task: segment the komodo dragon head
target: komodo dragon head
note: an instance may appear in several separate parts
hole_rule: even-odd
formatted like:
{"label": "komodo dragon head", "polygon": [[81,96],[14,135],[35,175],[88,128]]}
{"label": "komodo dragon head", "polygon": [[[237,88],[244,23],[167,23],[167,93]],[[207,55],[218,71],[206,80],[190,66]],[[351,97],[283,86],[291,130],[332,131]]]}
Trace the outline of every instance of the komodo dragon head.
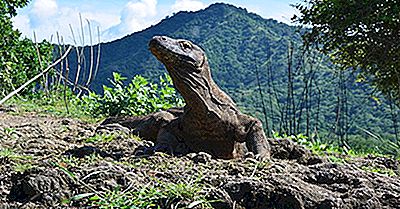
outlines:
{"label": "komodo dragon head", "polygon": [[149,44],[150,51],[155,55],[157,59],[165,65],[172,79],[175,86],[185,99],[186,103],[195,102],[199,102],[198,98],[204,101],[205,95],[210,94],[211,85],[214,85],[205,53],[202,49],[189,41],[181,39],[174,39],[164,36],[154,36]]}
{"label": "komodo dragon head", "polygon": [[[191,73],[190,71],[200,73],[201,69],[205,63],[206,59],[204,51],[199,47],[195,45],[189,41],[181,39],[174,39],[164,36],[154,36],[150,42],[149,45],[151,51],[163,64],[167,66],[168,70],[173,70],[170,68],[175,68],[176,72],[178,70],[183,70],[182,67],[188,72],[185,73]],[[180,69],[176,69],[179,65]],[[183,71],[178,73],[184,73]]]}

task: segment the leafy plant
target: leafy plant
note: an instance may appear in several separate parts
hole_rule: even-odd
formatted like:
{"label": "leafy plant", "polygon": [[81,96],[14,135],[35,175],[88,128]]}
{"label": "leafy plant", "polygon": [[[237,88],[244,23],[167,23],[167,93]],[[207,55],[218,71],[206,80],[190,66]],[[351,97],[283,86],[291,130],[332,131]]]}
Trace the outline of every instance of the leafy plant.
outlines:
{"label": "leafy plant", "polygon": [[[16,15],[16,9],[20,8],[27,5],[28,0],[15,0],[11,1],[0,1],[0,81],[0,97],[3,97],[22,84],[40,72],[41,67],[51,61],[52,57],[52,45],[48,42],[45,41],[40,44],[36,44],[28,39],[21,39],[21,33],[18,31],[13,29],[11,18]],[[31,84],[31,90],[36,84]]]}
{"label": "leafy plant", "polygon": [[113,73],[113,80],[111,80],[112,87],[103,86],[104,93],[103,95],[99,95],[93,92],[82,98],[82,104],[86,109],[89,114],[96,115],[114,116],[119,115],[142,115],[157,111],[157,110],[166,109],[176,106],[183,106],[183,100],[176,96],[176,90],[171,86],[172,82],[171,77],[164,75],[166,76],[160,78],[160,85],[149,83],[143,76],[135,76],[129,85],[124,87],[123,82],[126,78],[117,73]]}

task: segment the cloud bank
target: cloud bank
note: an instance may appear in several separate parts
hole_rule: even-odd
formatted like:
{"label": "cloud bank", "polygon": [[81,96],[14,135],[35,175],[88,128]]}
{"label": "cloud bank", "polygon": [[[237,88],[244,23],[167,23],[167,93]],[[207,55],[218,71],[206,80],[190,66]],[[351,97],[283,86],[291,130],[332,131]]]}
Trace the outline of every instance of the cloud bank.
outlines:
{"label": "cloud bank", "polygon": [[[57,43],[56,33],[61,35],[65,43],[71,44],[88,45],[89,28],[86,20],[90,21],[94,43],[97,43],[97,31],[96,27],[100,27],[101,39],[102,42],[106,42],[121,38],[127,35],[144,29],[155,24],[166,16],[179,11],[194,11],[205,8],[207,5],[200,0],[177,0],[166,9],[161,9],[158,0],[125,0],[126,4],[122,8],[114,9],[102,8],[100,0],[96,5],[91,5],[87,2],[83,1],[79,1],[75,3],[64,1],[62,5],[60,0],[33,0],[30,4],[28,8],[23,9],[13,20],[14,27],[20,30],[24,36],[33,39],[33,33],[35,32],[38,41],[45,39]],[[80,29],[80,14],[83,18],[85,42],[82,42],[82,37]],[[69,25],[73,27],[75,40],[70,30]]]}
{"label": "cloud bank", "polygon": [[118,24],[113,26],[102,33],[106,40],[111,40],[122,37],[126,35],[143,29],[148,26],[155,21],[155,18],[157,14],[157,0],[141,0],[137,1],[129,1],[125,6],[120,14],[120,20]]}

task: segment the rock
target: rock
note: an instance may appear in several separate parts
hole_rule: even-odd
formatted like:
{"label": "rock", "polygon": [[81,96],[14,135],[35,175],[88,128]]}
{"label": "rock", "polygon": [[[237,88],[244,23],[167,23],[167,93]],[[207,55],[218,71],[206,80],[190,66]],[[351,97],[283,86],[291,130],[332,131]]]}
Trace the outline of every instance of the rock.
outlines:
{"label": "rock", "polygon": [[71,180],[61,171],[57,169],[33,169],[21,174],[16,174],[13,178],[13,184],[10,190],[8,197],[9,200],[23,203],[28,202],[39,202],[45,205],[50,206],[58,203],[61,199],[66,198],[71,194],[69,189],[72,184]]}
{"label": "rock", "polygon": [[205,163],[203,164],[210,162],[212,158],[213,157],[209,154],[204,152],[200,152],[198,153],[192,153],[188,154],[188,158],[192,160],[194,161],[192,162],[199,163]]}
{"label": "rock", "polygon": [[96,133],[99,134],[111,134],[117,132],[122,133],[128,135],[129,135],[130,131],[130,129],[121,125],[117,123],[110,123],[112,124],[107,124],[98,126],[96,130]]}

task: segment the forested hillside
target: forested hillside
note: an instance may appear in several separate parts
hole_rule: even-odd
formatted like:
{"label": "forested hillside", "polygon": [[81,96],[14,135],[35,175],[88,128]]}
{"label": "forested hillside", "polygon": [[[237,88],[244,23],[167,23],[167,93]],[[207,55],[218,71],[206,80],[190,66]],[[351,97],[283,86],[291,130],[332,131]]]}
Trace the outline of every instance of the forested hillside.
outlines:
{"label": "forested hillside", "polygon": [[[148,51],[148,41],[155,35],[166,35],[176,38],[188,39],[204,48],[208,56],[214,80],[237,102],[241,109],[263,120],[268,133],[276,131],[282,134],[303,134],[341,143],[347,141],[353,146],[360,146],[353,141],[363,142],[360,144],[379,145],[379,139],[389,139],[395,142],[395,127],[400,119],[398,107],[391,105],[370,86],[360,83],[351,71],[340,72],[321,55],[314,52],[303,52],[301,46],[300,29],[269,19],[264,19],[241,8],[219,3],[197,12],[180,12],[143,31],[132,34],[124,38],[102,45],[99,71],[90,89],[101,91],[102,85],[109,85],[108,78],[112,78],[112,72],[118,72],[129,78],[139,74],[145,77],[156,80],[167,71]],[[89,57],[89,48],[87,48],[85,57]],[[73,53],[70,58],[76,57]],[[71,77],[76,76],[71,72]]]}

